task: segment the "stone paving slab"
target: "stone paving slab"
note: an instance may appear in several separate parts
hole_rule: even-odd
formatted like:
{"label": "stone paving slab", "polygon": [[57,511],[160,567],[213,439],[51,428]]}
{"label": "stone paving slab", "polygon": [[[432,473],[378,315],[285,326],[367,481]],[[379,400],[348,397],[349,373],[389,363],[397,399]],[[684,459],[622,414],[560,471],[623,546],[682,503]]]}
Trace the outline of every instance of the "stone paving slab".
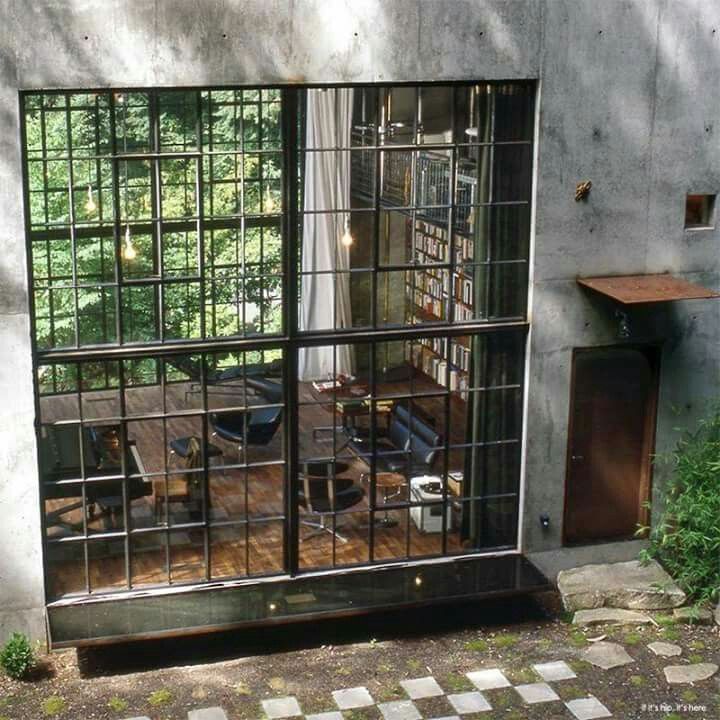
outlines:
{"label": "stone paving slab", "polygon": [[384,720],[421,720],[421,715],[414,703],[410,700],[402,700],[378,704],[378,708],[383,716]]}
{"label": "stone paving slab", "polygon": [[535,704],[560,700],[560,698],[550,686],[546,683],[533,683],[513,687],[516,691],[527,704]]}
{"label": "stone paving slab", "polygon": [[511,686],[511,684],[504,674],[498,669],[488,669],[474,672],[466,673],[466,677],[475,685],[478,690],[485,690],[502,688]]}
{"label": "stone paving slab", "polygon": [[638,610],[645,609],[666,609],[684,605],[686,595],[656,561],[645,564],[635,561],[604,564],[593,564],[562,571],[558,574],[557,583],[565,609],[569,611],[603,607],[625,608]]}
{"label": "stone paving slab", "polygon": [[710,625],[713,621],[713,614],[709,609],[703,608],[698,608],[691,606],[676,608],[673,611],[673,616],[676,621],[680,623]]}
{"label": "stone paving slab", "polygon": [[549,682],[554,682],[571,679],[575,679],[577,676],[573,670],[563,661],[557,661],[546,663],[533,665],[533,668],[544,681]]}
{"label": "stone paving slab", "polygon": [[226,713],[221,707],[212,707],[210,708],[201,709],[190,711],[188,714],[188,720],[228,720]]}
{"label": "stone paving slab", "polygon": [[303,714],[299,704],[295,697],[290,696],[264,700],[260,701],[264,711],[270,720],[280,720],[287,718],[300,716]]}
{"label": "stone paving slab", "polygon": [[468,714],[492,710],[492,706],[480,692],[465,692],[467,693],[452,694],[447,696],[448,700],[459,715]]}
{"label": "stone paving slab", "polygon": [[682,655],[682,648],[675,644],[659,641],[648,643],[648,649],[656,655],[663,657],[672,657]]}
{"label": "stone paving slab", "polygon": [[586,626],[598,624],[648,624],[652,622],[651,617],[644,613],[633,610],[622,609],[618,608],[604,608],[585,609],[575,612],[572,620],[573,624]]}
{"label": "stone paving slab", "polygon": [[609,710],[593,696],[586,698],[575,699],[564,703],[568,709],[577,720],[597,720],[601,718],[608,718],[612,716]]}
{"label": "stone paving slab", "polygon": [[599,641],[583,652],[581,659],[586,661],[602,669],[606,670],[632,663],[634,660],[620,644],[609,642]]}
{"label": "stone paving slab", "polygon": [[332,694],[335,701],[340,710],[348,710],[371,706],[375,704],[373,699],[366,687],[357,687],[335,691]]}
{"label": "stone paving slab", "polygon": [[664,668],[664,672],[666,679],[669,684],[682,684],[699,682],[710,678],[718,672],[718,665],[711,663],[695,663],[697,664],[670,666]]}
{"label": "stone paving slab", "polygon": [[339,711],[329,711],[329,712],[307,715],[305,720],[344,720],[342,713]]}
{"label": "stone paving slab", "polygon": [[420,699],[445,695],[444,692],[433,676],[427,677],[400,681],[400,685],[412,700]]}

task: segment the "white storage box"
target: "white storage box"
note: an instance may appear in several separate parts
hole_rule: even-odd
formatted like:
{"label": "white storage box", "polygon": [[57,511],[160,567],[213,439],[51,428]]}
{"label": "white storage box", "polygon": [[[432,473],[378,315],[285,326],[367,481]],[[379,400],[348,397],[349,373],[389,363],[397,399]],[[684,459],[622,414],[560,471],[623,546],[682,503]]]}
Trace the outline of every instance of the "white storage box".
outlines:
{"label": "white storage box", "polygon": [[[428,476],[413,477],[410,481],[410,497],[412,502],[433,503],[437,504],[411,507],[410,512],[412,520],[419,531],[425,533],[438,533],[442,531],[442,479],[438,476]],[[446,527],[448,531],[452,529],[452,509],[449,503],[446,507]],[[434,486],[439,487],[439,492],[433,492]]]}

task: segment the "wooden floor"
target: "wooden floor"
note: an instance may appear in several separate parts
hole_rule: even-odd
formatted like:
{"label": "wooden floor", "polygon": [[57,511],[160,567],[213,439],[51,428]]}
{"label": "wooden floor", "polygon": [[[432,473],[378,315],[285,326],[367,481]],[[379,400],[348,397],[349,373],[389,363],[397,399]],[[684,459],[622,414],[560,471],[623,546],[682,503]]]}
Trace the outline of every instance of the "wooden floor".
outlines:
{"label": "wooden floor", "polygon": [[[97,504],[94,517],[88,519],[87,561],[90,591],[127,588],[127,565],[133,587],[282,573],[286,566],[284,555],[285,509],[282,429],[278,431],[268,447],[249,447],[246,455],[238,455],[238,449],[220,438],[211,439],[222,451],[222,456],[210,465],[207,503],[200,490],[183,488],[183,493],[166,503],[165,470],[183,472],[184,464],[166,453],[170,439],[202,434],[205,417],[188,416],[162,420],[149,418],[128,422],[128,438],[135,443],[146,473],[159,475],[147,481],[147,494],[131,502],[130,521],[133,532],[129,540],[130,562],[126,565],[124,536],[92,539],[93,534],[124,531],[122,512]],[[350,465],[342,475],[366,489],[365,499],[335,518],[337,536],[316,530],[304,523],[320,520],[301,511],[299,562],[302,570],[354,565],[397,559],[422,557],[462,551],[457,510],[443,550],[441,533],[420,533],[405,507],[370,513],[366,485],[360,477],[368,467],[348,449],[337,452],[344,436],[339,432],[314,435],[312,428],[333,425],[332,403],[304,383],[300,386],[300,434],[298,442],[301,461],[334,456]],[[86,591],[83,543],[62,543],[49,545],[49,577],[52,596]],[[127,390],[126,412],[146,415],[163,410],[159,386]],[[118,401],[104,392],[88,393],[83,401],[83,415],[101,425],[117,414]],[[70,396],[55,396],[41,399],[42,421],[72,419],[77,409]],[[166,412],[196,409],[200,398],[185,383],[166,387]],[[48,537],[57,538],[82,534],[83,512],[78,509],[61,514],[59,523],[48,526]],[[416,398],[412,406],[444,426],[445,399],[437,398]],[[464,401],[451,397],[451,442],[464,442]],[[208,397],[213,409],[242,405],[242,398],[221,391]],[[424,375],[415,379],[415,391],[440,389]],[[72,502],[71,498],[46,501],[46,512],[58,511]],[[207,506],[209,529],[182,526],[203,520],[203,506]],[[450,454],[450,469],[462,470],[462,453]],[[404,388],[388,384],[378,389],[382,393],[402,392]],[[169,476],[171,496],[176,478],[185,478],[183,474]],[[405,490],[391,502],[407,500]],[[240,462],[254,464],[247,468],[232,467]],[[382,509],[383,497],[378,493],[377,507]]]}

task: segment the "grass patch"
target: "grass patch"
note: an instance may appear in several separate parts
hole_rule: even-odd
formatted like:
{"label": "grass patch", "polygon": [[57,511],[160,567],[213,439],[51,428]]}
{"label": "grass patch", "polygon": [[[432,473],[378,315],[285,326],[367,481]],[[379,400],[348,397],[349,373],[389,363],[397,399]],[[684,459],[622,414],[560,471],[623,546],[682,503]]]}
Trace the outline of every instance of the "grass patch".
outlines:
{"label": "grass patch", "polygon": [[419,672],[422,668],[422,664],[418,659],[410,658],[406,663],[407,668],[412,672]]}
{"label": "grass patch", "polygon": [[166,705],[172,702],[173,698],[172,693],[166,688],[162,688],[155,691],[148,696],[148,702],[151,706],[156,707]]}
{"label": "grass patch", "polygon": [[381,687],[377,690],[374,691],[374,697],[381,702],[386,702],[396,700],[403,696],[401,689],[396,686],[391,686],[389,687]]}
{"label": "grass patch", "polygon": [[513,668],[505,671],[505,674],[511,681],[514,685],[538,682],[539,679],[531,669],[527,668]]}
{"label": "grass patch", "polygon": [[234,686],[234,690],[237,695],[242,696],[251,696],[252,692],[248,685],[243,682],[239,682]]}
{"label": "grass patch", "polygon": [[51,717],[58,716],[66,710],[66,702],[61,696],[51,696],[43,701],[42,706],[43,715]]}
{"label": "grass patch", "polygon": [[673,627],[666,627],[661,630],[660,635],[661,639],[671,642],[677,642],[681,637],[681,633],[677,628]]}
{"label": "grass patch", "polygon": [[689,645],[690,648],[694,650],[702,650],[706,649],[706,645],[703,641],[699,640],[693,640]]}
{"label": "grass patch", "polygon": [[642,635],[637,632],[630,632],[623,635],[623,640],[627,645],[634,646],[639,644],[643,639]]}
{"label": "grass patch", "polygon": [[275,692],[283,692],[286,688],[286,682],[283,678],[279,677],[271,677],[267,682],[268,687]]}
{"label": "grass patch", "polygon": [[568,666],[577,674],[581,673],[585,671],[590,668],[590,663],[583,660],[575,659],[567,662]]}
{"label": "grass patch", "polygon": [[471,682],[463,675],[456,673],[451,673],[444,678],[444,685],[453,692],[462,692],[475,689]]}
{"label": "grass patch", "polygon": [[629,679],[631,685],[635,687],[641,687],[646,684],[646,680],[643,676],[639,675],[631,675]]}
{"label": "grass patch", "polygon": [[690,663],[699,663],[703,662],[704,658],[703,656],[697,653],[688,656],[688,659]]}
{"label": "grass patch", "polygon": [[658,614],[654,616],[655,622],[662,628],[672,627],[677,625],[677,621],[673,616],[665,614]]}
{"label": "grass patch", "polygon": [[125,712],[128,708],[128,702],[122,698],[116,696],[112,696],[109,700],[107,704],[108,708],[113,711],[118,713]]}
{"label": "grass patch", "polygon": [[504,633],[493,637],[493,643],[497,649],[508,649],[514,647],[519,641],[519,636],[515,634],[511,633]]}
{"label": "grass patch", "polygon": [[576,631],[571,632],[568,638],[568,642],[574,647],[579,648],[585,647],[590,643],[584,633],[578,630],[574,630]]}
{"label": "grass patch", "polygon": [[486,652],[489,647],[488,642],[482,639],[477,639],[467,642],[464,646],[466,650],[474,652]]}
{"label": "grass patch", "polygon": [[684,702],[691,704],[696,702],[699,698],[698,693],[693,690],[689,689],[683,692],[681,696]]}
{"label": "grass patch", "polygon": [[580,698],[587,697],[587,691],[573,682],[563,682],[555,684],[554,687],[555,691],[559,694],[563,701],[568,701]]}

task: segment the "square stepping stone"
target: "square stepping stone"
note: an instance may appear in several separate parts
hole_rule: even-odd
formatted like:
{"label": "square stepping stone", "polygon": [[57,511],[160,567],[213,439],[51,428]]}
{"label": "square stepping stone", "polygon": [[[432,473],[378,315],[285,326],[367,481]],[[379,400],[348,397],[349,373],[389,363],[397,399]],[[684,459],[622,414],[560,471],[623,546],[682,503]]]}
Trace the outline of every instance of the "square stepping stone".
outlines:
{"label": "square stepping stone", "polygon": [[344,720],[342,713],[338,711],[331,711],[322,713],[307,715],[305,720]]}
{"label": "square stepping stone", "polygon": [[547,683],[533,683],[523,685],[515,686],[515,689],[526,704],[534,704],[559,700],[561,699]]}
{"label": "square stepping stone", "polygon": [[612,716],[609,710],[593,696],[587,698],[575,699],[565,703],[566,706],[572,714],[577,720],[596,720],[600,718],[607,718]]}
{"label": "square stepping stone", "polygon": [[190,711],[188,714],[188,720],[227,720],[227,716],[223,709],[219,707],[212,707],[210,708],[201,709]]}
{"label": "square stepping stone", "polygon": [[281,720],[285,718],[300,716],[303,714],[296,698],[292,696],[285,697],[263,700],[261,701],[263,709],[267,716],[271,720]]}
{"label": "square stepping stone", "polygon": [[370,706],[375,704],[373,699],[368,691],[366,687],[355,687],[357,688],[344,689],[332,692],[335,701],[340,710],[347,710]]}
{"label": "square stepping stone", "polygon": [[546,663],[533,665],[534,670],[538,673],[543,680],[547,682],[553,682],[576,678],[577,676],[573,670],[563,661],[557,661]]}
{"label": "square stepping stone", "polygon": [[448,695],[447,699],[459,715],[467,714],[492,710],[492,706],[480,692],[468,692],[464,693]]}
{"label": "square stepping stone", "polygon": [[383,716],[384,720],[421,720],[421,716],[418,710],[412,700],[402,700],[378,704],[378,708]]}
{"label": "square stepping stone", "polygon": [[444,692],[433,676],[428,677],[420,678],[401,681],[400,684],[411,699],[421,699],[431,697],[444,696]]}
{"label": "square stepping stone", "polygon": [[486,690],[502,688],[512,686],[509,681],[499,669],[489,669],[466,673],[466,675],[471,682],[476,686],[478,690]]}

